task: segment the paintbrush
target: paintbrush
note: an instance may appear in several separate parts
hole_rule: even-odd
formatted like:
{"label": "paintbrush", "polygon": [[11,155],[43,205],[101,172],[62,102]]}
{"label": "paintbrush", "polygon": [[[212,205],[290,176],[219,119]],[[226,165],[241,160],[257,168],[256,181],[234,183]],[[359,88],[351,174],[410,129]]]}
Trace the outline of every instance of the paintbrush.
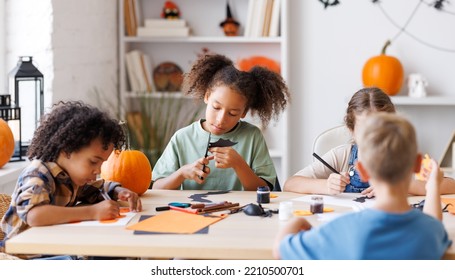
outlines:
{"label": "paintbrush", "polygon": [[333,172],[337,174],[340,174],[337,170],[330,165],[318,155],[315,153],[313,153],[313,156],[317,159],[328,168]]}

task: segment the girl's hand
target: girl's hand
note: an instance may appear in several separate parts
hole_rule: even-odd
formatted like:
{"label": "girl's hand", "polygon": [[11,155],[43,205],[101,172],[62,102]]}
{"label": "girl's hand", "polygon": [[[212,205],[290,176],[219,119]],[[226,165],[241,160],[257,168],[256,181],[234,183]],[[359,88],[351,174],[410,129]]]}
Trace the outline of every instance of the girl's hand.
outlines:
{"label": "girl's hand", "polygon": [[130,211],[134,212],[138,212],[142,211],[142,204],[138,194],[130,190],[122,188],[123,189],[119,191],[117,195],[118,199],[122,201],[128,201]]}
{"label": "girl's hand", "polygon": [[117,202],[113,200],[105,200],[91,206],[93,211],[93,219],[98,220],[108,220],[117,218],[119,215],[119,206]]}
{"label": "girl's hand", "polygon": [[371,186],[361,192],[361,194],[367,196],[369,198],[371,198],[375,196],[374,188],[375,187]]}
{"label": "girl's hand", "polygon": [[330,195],[335,195],[344,192],[346,185],[350,183],[350,177],[349,177],[347,172],[339,174],[334,173],[330,174],[326,182],[327,189],[327,193]]}
{"label": "girl's hand", "polygon": [[203,183],[205,178],[210,174],[210,168],[207,166],[210,160],[212,160],[215,158],[212,156],[207,156],[209,157],[199,159],[193,163],[185,165],[180,169],[181,173],[181,176],[185,179],[193,180],[199,184]]}
{"label": "girl's hand", "polygon": [[427,191],[438,190],[441,184],[444,177],[443,173],[440,169],[437,162],[433,159],[431,159],[431,169],[427,171],[429,172],[424,172],[424,177],[427,181],[425,185],[426,192]]}
{"label": "girl's hand", "polygon": [[218,168],[233,168],[236,166],[238,166],[240,161],[243,161],[243,158],[238,154],[236,150],[231,147],[215,147],[217,148],[212,148],[208,150],[211,152],[214,157],[215,162],[215,166]]}

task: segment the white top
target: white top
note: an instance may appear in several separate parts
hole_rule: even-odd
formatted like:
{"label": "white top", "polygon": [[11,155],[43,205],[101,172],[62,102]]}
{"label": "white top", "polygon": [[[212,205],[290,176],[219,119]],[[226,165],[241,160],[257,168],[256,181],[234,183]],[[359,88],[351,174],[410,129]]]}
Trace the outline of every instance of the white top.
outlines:
{"label": "white top", "polygon": [[[325,161],[340,173],[344,172],[348,172],[349,168],[349,158],[351,150],[352,144],[345,144],[334,148],[325,154],[321,156]],[[333,172],[318,160],[316,158],[312,164],[297,172],[294,176],[301,176],[318,179],[327,179]]]}

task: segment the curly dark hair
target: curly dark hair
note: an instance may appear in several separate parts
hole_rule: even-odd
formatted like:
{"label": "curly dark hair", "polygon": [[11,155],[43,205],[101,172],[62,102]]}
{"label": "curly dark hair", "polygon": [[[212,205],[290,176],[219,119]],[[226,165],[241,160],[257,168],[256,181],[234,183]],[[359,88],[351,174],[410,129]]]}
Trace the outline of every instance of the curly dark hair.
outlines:
{"label": "curly dark hair", "polygon": [[205,94],[210,94],[216,86],[226,86],[238,93],[246,97],[247,101],[246,109],[251,111],[253,115],[257,114],[261,120],[263,126],[266,127],[273,116],[276,121],[280,113],[285,109],[287,104],[290,100],[290,93],[282,77],[278,74],[263,67],[254,67],[248,72],[238,70],[230,59],[223,55],[215,54],[206,54],[198,59],[192,66],[190,72],[184,74],[184,78],[182,86],[182,90],[184,94],[191,95],[199,99],[204,99]]}
{"label": "curly dark hair", "polygon": [[83,147],[89,146],[92,140],[99,138],[102,142],[103,148],[107,150],[109,145],[112,143],[115,149],[119,149],[125,144],[125,134],[121,126],[117,120],[110,118],[108,114],[96,108],[79,101],[75,101],[65,102],[61,101],[53,106],[51,111],[42,117],[39,126],[35,132],[32,140],[27,152],[27,156],[31,160],[36,158],[46,162],[56,161],[61,152],[70,153],[79,151]]}
{"label": "curly dark hair", "polygon": [[349,102],[344,120],[347,127],[353,132],[355,125],[355,116],[364,112],[396,112],[395,107],[391,100],[389,96],[380,89],[376,87],[369,87],[358,90],[352,97]]}

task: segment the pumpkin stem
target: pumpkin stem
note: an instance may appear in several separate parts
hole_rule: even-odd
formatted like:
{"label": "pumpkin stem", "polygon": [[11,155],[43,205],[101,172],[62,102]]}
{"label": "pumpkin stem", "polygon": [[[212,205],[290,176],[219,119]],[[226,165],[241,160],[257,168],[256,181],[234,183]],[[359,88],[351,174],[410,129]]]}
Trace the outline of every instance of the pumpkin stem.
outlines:
{"label": "pumpkin stem", "polygon": [[386,54],[386,51],[387,47],[391,45],[391,41],[389,40],[387,40],[382,49],[381,54],[384,55]]}
{"label": "pumpkin stem", "polygon": [[128,129],[127,122],[122,120],[118,122],[120,123],[119,124],[122,128],[126,138],[124,150],[129,150],[130,148],[130,139]]}

